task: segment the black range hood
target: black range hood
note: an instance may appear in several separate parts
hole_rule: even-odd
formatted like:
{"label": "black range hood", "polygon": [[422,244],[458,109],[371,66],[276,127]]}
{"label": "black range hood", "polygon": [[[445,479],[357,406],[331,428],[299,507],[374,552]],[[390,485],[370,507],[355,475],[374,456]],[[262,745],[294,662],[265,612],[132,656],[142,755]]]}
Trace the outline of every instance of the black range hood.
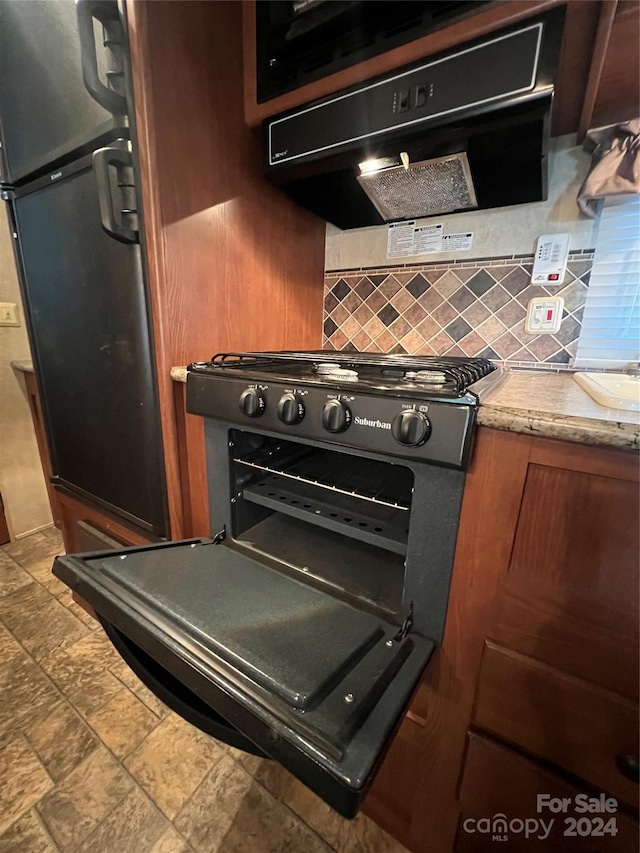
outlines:
{"label": "black range hood", "polygon": [[558,9],[417,64],[265,121],[266,175],[302,206],[343,229],[376,225],[386,222],[539,201],[547,198],[547,141],[555,72],[560,48],[564,10]]}

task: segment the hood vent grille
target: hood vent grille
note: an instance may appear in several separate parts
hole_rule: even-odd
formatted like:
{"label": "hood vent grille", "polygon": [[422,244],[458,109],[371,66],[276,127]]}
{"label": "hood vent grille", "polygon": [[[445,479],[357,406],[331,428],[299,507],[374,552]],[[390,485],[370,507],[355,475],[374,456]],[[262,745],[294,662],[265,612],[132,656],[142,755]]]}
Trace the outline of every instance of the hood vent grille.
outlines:
{"label": "hood vent grille", "polygon": [[358,181],[384,221],[415,218],[450,213],[461,210],[477,208],[477,199],[466,152],[423,161],[412,164],[393,167],[365,173],[358,176]]}

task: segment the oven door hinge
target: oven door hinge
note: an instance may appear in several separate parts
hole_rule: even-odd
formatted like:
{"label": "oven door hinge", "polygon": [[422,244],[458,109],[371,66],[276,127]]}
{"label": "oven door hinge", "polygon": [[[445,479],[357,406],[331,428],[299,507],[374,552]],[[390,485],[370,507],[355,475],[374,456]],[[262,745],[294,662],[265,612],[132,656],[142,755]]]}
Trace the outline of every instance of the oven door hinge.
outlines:
{"label": "oven door hinge", "polygon": [[226,537],[226,528],[224,525],[221,531],[220,531],[213,537],[212,541],[214,545],[221,543]]}
{"label": "oven door hinge", "polygon": [[413,602],[410,602],[408,613],[402,625],[397,633],[393,638],[394,641],[399,642],[403,640],[412,628],[413,622]]}

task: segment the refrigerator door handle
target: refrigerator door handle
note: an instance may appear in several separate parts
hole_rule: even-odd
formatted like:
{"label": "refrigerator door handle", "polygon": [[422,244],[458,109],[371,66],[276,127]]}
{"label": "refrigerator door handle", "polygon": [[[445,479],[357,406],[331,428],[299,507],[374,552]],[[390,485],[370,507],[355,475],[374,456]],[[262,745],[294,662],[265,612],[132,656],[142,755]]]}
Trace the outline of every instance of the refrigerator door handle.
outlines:
{"label": "refrigerator door handle", "polygon": [[115,77],[123,77],[124,32],[115,0],[77,0],[77,16],[81,53],[81,60],[84,84],[90,95],[103,107],[114,115],[123,116],[127,115],[127,104],[126,97],[105,85],[99,77],[94,28],[94,18],[103,25],[105,32],[105,44],[119,60],[117,71],[110,73]]}
{"label": "refrigerator door handle", "polygon": [[118,199],[118,207],[122,210],[123,220],[128,218],[137,223],[137,210],[131,205],[135,203],[135,187],[133,181],[133,158],[127,142],[119,139],[115,145],[98,149],[93,154],[93,163],[98,192],[101,221],[104,230],[112,237],[121,242],[130,244],[139,242],[138,229],[124,224],[124,221],[118,221],[115,215],[115,206],[112,190],[113,186],[109,170],[110,166],[115,166],[118,173],[118,188],[122,194],[128,194],[130,198],[128,205],[123,204],[123,198]]}

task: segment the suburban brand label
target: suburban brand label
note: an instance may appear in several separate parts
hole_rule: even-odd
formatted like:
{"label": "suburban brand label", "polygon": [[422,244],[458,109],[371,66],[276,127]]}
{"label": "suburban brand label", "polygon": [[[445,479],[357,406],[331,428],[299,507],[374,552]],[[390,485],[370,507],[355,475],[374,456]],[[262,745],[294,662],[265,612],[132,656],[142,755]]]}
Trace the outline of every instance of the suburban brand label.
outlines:
{"label": "suburban brand label", "polygon": [[378,420],[373,420],[361,417],[355,417],[354,419],[356,424],[369,427],[372,427],[380,429],[391,429],[391,423],[385,422]]}

